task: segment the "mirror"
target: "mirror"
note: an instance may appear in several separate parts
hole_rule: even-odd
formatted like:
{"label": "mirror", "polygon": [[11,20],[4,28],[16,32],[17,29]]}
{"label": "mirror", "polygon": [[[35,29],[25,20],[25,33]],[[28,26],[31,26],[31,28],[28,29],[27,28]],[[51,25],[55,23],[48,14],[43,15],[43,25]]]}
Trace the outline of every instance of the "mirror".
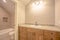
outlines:
{"label": "mirror", "polygon": [[39,1],[35,0],[37,1],[29,1],[31,2],[27,5],[26,6],[25,10],[26,10],[25,12],[26,16],[25,14],[26,17],[25,22],[27,24],[36,24],[36,23],[40,25],[52,25],[52,27],[55,23],[55,0],[37,0]]}

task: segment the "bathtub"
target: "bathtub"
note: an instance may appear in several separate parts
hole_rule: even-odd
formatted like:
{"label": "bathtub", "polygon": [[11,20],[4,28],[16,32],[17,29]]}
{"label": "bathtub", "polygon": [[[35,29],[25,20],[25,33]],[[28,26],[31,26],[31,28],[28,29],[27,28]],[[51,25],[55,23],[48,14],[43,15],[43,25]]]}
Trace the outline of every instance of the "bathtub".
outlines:
{"label": "bathtub", "polygon": [[14,29],[13,28],[9,28],[9,29],[0,30],[0,40],[14,40]]}

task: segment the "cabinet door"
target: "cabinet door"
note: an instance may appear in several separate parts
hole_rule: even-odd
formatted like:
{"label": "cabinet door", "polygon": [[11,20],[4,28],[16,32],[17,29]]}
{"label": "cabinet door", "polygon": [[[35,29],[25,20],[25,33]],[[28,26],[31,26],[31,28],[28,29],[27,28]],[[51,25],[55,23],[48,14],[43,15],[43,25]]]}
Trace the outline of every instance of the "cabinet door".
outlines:
{"label": "cabinet door", "polygon": [[60,40],[60,32],[56,32],[55,38],[57,39],[55,40]]}
{"label": "cabinet door", "polygon": [[44,40],[55,40],[55,36],[56,32],[50,31],[44,31]]}
{"label": "cabinet door", "polygon": [[39,29],[41,30],[37,30],[36,34],[36,38],[39,40],[43,40],[43,30]]}
{"label": "cabinet door", "polygon": [[36,40],[36,36],[35,29],[29,28],[27,30],[27,39],[30,40]]}
{"label": "cabinet door", "polygon": [[20,32],[19,39],[22,40],[27,40],[27,28],[21,27],[18,29],[20,30],[19,34]]}
{"label": "cabinet door", "polygon": [[27,35],[28,39],[29,40],[43,40],[43,34],[42,30],[32,29],[34,28],[28,28],[27,32],[28,30],[28,37]]}

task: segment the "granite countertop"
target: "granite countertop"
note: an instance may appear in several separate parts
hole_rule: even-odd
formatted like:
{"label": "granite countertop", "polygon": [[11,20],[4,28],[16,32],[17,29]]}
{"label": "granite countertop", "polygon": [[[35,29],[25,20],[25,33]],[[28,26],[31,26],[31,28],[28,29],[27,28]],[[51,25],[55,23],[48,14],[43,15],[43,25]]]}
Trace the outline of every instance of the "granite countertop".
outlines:
{"label": "granite countertop", "polygon": [[56,31],[60,32],[60,27],[56,26],[44,26],[38,25],[34,25],[22,24],[23,25],[19,25],[19,27],[25,27],[30,28],[41,29],[45,30]]}

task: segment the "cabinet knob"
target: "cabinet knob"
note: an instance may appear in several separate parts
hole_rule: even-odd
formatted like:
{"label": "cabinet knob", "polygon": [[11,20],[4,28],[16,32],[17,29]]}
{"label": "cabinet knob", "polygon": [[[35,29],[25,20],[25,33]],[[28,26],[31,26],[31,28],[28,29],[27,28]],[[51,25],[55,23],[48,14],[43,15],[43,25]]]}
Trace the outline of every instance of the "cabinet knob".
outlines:
{"label": "cabinet knob", "polygon": [[54,34],[52,33],[51,33],[52,35]]}
{"label": "cabinet knob", "polygon": [[50,39],[53,40],[53,38]]}

